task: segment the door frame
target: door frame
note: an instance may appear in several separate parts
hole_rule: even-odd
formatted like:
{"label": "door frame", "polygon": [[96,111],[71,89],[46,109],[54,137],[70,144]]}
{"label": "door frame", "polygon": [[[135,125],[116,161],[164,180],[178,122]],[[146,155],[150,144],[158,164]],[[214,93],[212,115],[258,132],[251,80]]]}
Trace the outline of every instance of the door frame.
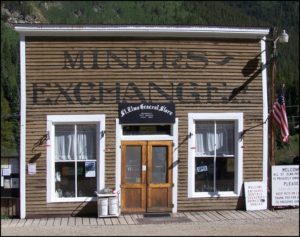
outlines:
{"label": "door frame", "polygon": [[[122,126],[127,124],[119,124],[119,119],[116,119],[116,148],[115,146],[116,154],[116,166],[115,171],[116,175],[115,188],[121,195],[121,146],[121,141],[139,141],[143,140],[152,141],[160,141],[167,140],[172,141],[174,145],[173,148],[173,158],[172,165],[173,163],[172,178],[173,182],[172,193],[172,202],[173,204],[172,213],[177,213],[177,209],[178,177],[178,122],[178,118],[175,118],[175,123],[171,124],[171,135],[123,135],[122,130]],[[119,201],[121,201],[121,196],[119,194]]]}

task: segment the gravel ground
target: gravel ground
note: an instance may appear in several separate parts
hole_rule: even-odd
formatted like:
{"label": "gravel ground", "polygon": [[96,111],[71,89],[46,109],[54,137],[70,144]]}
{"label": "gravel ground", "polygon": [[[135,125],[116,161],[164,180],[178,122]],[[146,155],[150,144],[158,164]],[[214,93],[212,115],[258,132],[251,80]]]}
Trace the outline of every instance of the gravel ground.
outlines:
{"label": "gravel ground", "polygon": [[232,220],[208,222],[196,222],[161,224],[122,225],[98,226],[67,226],[62,228],[61,226],[56,227],[40,226],[10,227],[1,227],[1,236],[299,236],[299,208],[294,209],[288,209],[277,211],[280,213],[279,217],[274,218],[247,220]]}

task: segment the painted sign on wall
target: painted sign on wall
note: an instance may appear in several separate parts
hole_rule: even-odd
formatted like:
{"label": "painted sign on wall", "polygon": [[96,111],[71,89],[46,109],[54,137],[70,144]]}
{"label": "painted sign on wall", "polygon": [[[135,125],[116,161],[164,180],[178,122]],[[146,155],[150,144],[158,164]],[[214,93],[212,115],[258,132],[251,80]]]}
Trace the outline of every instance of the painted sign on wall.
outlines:
{"label": "painted sign on wall", "polygon": [[[108,86],[102,82],[97,83],[95,82],[63,83],[32,83],[32,105],[56,105],[65,103],[70,104],[78,104],[85,105],[105,103],[105,98],[110,95],[113,103],[128,103],[134,100],[142,103],[151,102],[156,99],[162,99],[170,103],[178,103],[182,104],[186,103],[201,104],[220,103],[224,104],[231,103],[245,103],[250,104],[251,102],[248,95],[248,86],[244,86],[237,94],[243,97],[236,98],[236,88],[230,86],[225,82],[213,83],[209,82],[205,83],[199,83],[186,81],[184,82],[172,82],[168,85],[163,86],[156,82],[148,82],[145,91],[145,86],[131,81],[125,83],[115,82],[115,86]],[[89,91],[88,96],[85,91]]]}
{"label": "painted sign on wall", "polygon": [[[128,49],[118,50],[107,49],[105,50],[79,50],[75,53],[72,53],[66,50],[64,52],[64,64],[63,69],[100,69],[100,70],[113,68],[134,69],[205,69],[209,64],[222,65],[228,64],[234,57],[224,52],[220,52],[218,56],[221,58],[217,60],[209,60],[208,56],[209,52],[186,51],[184,52],[164,49],[152,50],[142,50],[138,48],[133,50]],[[171,58],[172,54],[176,57]],[[92,61],[89,59],[92,58]]]}

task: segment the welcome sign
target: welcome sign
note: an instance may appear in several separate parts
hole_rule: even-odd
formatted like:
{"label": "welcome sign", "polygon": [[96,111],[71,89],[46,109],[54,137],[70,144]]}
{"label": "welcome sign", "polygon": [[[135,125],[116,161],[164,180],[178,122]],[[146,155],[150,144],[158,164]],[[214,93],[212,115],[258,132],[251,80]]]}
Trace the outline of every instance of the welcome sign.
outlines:
{"label": "welcome sign", "polygon": [[127,124],[148,123],[175,123],[175,105],[172,103],[119,103],[118,106],[119,120],[120,124]]}

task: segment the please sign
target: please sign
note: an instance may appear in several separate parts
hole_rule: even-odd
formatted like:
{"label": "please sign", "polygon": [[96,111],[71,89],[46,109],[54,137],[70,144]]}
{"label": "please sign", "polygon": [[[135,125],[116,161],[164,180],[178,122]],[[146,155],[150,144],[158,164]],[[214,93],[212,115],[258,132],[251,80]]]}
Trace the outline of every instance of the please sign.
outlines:
{"label": "please sign", "polygon": [[278,166],[272,166],[272,206],[299,206],[299,165],[280,165]]}

